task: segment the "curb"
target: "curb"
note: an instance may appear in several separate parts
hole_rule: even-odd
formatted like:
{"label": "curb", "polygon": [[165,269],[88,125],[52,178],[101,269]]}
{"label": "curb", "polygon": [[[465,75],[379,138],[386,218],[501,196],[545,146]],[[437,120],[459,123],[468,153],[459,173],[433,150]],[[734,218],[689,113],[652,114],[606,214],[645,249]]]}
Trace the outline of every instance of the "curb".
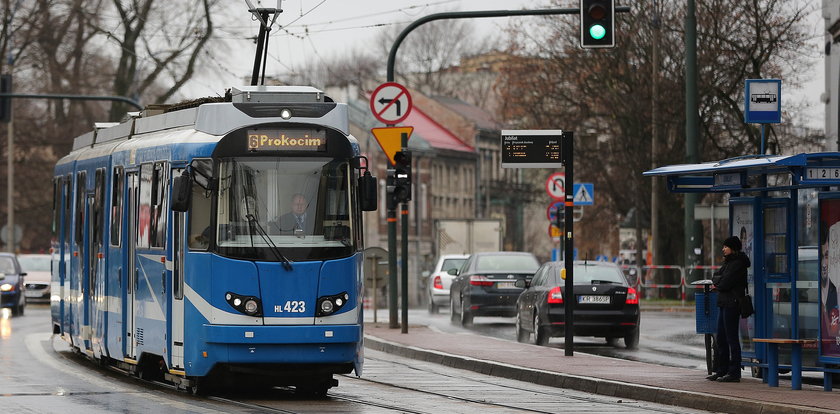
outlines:
{"label": "curb", "polygon": [[661,388],[643,385],[520,367],[502,363],[443,353],[395,343],[372,336],[364,335],[364,346],[371,349],[399,356],[471,371],[492,376],[596,394],[651,402],[694,409],[737,414],[837,414],[834,411],[796,405],[789,405],[732,397],[725,397],[702,393]]}

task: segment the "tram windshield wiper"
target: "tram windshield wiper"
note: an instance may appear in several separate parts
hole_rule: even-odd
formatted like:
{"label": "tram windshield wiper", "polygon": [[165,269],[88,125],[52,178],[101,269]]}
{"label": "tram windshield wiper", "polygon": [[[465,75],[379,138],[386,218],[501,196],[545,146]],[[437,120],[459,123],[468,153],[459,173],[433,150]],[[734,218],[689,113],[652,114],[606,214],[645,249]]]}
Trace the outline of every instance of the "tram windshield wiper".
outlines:
{"label": "tram windshield wiper", "polygon": [[246,214],[246,218],[248,219],[249,223],[253,224],[256,229],[258,233],[262,238],[269,246],[271,251],[279,261],[281,261],[284,268],[288,271],[292,271],[292,262],[281,253],[278,248],[273,242],[258,222],[253,214]]}

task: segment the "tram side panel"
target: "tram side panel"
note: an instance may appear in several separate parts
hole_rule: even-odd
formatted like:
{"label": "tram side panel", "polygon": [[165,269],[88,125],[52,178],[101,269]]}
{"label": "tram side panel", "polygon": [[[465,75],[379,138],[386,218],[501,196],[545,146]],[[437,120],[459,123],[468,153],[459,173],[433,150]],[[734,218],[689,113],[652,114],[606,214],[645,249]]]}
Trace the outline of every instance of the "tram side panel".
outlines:
{"label": "tram side panel", "polygon": [[124,286],[127,280],[127,262],[122,250],[126,243],[127,225],[127,212],[124,207],[126,198],[125,169],[118,165],[111,168],[109,206],[107,215],[108,227],[107,261],[105,267],[104,287],[106,302],[104,330],[103,334],[107,356],[114,359],[123,360],[124,356],[123,341],[127,339],[124,333],[123,312]]}
{"label": "tram side panel", "polygon": [[90,251],[88,261],[90,269],[89,274],[92,279],[88,286],[89,292],[91,350],[95,358],[103,358],[106,354],[106,331],[108,302],[107,301],[107,254],[106,245],[107,241],[106,234],[108,226],[105,213],[106,195],[108,157],[103,160],[97,167],[94,174],[94,185],[90,210],[88,230],[90,234],[88,247]]}
{"label": "tram side panel", "polygon": [[54,203],[56,209],[55,218],[55,241],[52,247],[51,288],[51,299],[50,304],[53,333],[64,334],[64,315],[63,311],[64,297],[65,264],[67,260],[67,239],[69,232],[69,220],[68,216],[69,208],[68,198],[70,194],[69,180],[65,175],[57,173],[55,177],[57,188]]}
{"label": "tram side panel", "polygon": [[76,169],[75,178],[75,185],[73,193],[72,218],[70,244],[71,253],[70,258],[68,288],[68,300],[64,303],[67,305],[68,325],[67,330],[70,336],[71,344],[81,350],[85,349],[81,334],[83,323],[82,316],[84,299],[83,282],[83,265],[82,250],[84,243],[84,205],[86,186],[86,171]]}
{"label": "tram side panel", "polygon": [[138,224],[134,262],[135,271],[133,308],[134,328],[131,333],[135,349],[135,357],[141,358],[146,353],[164,357],[167,352],[168,345],[166,339],[170,288],[168,289],[166,246],[167,237],[166,230],[168,188],[167,184],[168,168],[167,163],[158,161],[141,164],[140,174]]}

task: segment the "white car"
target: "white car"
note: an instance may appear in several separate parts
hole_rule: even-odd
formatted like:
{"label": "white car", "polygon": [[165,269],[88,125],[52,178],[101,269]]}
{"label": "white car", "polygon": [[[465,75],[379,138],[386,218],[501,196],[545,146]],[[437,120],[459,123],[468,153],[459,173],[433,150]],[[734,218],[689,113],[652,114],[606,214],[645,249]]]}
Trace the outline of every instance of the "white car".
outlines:
{"label": "white car", "polygon": [[433,271],[429,276],[427,281],[429,297],[429,312],[434,314],[438,312],[440,305],[449,305],[449,295],[451,282],[455,276],[455,270],[460,269],[461,265],[466,261],[469,255],[443,255],[438,260]]}
{"label": "white car", "polygon": [[19,254],[17,258],[22,269],[26,274],[24,282],[26,288],[25,292],[26,302],[49,302],[51,294],[50,283],[51,285],[51,256],[47,254]]}

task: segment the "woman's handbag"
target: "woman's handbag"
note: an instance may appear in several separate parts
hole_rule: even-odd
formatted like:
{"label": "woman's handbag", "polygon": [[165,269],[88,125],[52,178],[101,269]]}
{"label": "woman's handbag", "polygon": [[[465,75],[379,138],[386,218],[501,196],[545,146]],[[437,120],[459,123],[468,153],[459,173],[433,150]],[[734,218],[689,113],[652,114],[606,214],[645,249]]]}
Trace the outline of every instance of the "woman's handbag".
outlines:
{"label": "woman's handbag", "polygon": [[745,295],[741,297],[738,297],[738,302],[740,313],[741,318],[748,318],[754,314],[754,309],[751,297],[745,289]]}

